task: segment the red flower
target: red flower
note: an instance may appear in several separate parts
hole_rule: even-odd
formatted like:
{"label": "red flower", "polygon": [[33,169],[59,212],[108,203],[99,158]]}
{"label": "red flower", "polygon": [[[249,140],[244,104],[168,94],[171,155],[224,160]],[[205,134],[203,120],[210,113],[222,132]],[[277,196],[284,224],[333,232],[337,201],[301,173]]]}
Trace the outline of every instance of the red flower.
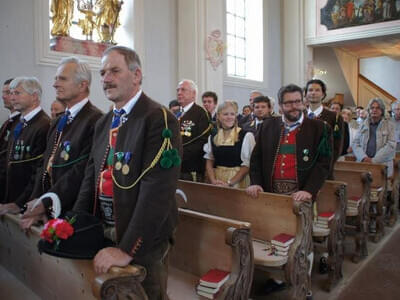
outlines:
{"label": "red flower", "polygon": [[69,237],[73,234],[74,230],[70,223],[66,222],[68,221],[63,221],[63,222],[56,225],[55,232],[56,236],[61,239],[66,239]]}

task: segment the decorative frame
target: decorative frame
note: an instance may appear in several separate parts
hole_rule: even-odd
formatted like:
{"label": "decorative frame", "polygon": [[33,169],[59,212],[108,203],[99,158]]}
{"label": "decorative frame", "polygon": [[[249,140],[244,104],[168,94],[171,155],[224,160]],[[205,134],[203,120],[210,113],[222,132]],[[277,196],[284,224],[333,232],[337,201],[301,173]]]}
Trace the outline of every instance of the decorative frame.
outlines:
{"label": "decorative frame", "polygon": [[211,32],[208,36],[206,42],[206,58],[210,63],[214,70],[215,71],[218,67],[224,60],[226,45],[222,37],[222,35],[221,30],[217,29]]}

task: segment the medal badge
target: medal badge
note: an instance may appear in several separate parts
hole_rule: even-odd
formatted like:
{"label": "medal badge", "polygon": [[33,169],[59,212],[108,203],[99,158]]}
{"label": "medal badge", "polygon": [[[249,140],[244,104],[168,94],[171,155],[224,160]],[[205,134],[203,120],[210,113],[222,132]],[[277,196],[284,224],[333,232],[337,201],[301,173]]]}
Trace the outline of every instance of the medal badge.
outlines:
{"label": "medal badge", "polygon": [[123,175],[128,175],[130,170],[129,163],[131,159],[132,155],[132,153],[130,152],[126,152],[124,158],[124,166],[123,164],[122,171]]}
{"label": "medal badge", "polygon": [[303,161],[308,162],[309,160],[309,149],[304,149],[303,152]]}
{"label": "medal badge", "polygon": [[66,141],[62,143],[63,150],[61,151],[60,156],[60,157],[65,160],[63,161],[68,161],[70,157],[70,154],[69,153],[71,149],[70,142],[71,141]]}
{"label": "medal badge", "polygon": [[122,152],[118,152],[114,155],[116,155],[117,161],[114,166],[115,170],[119,171],[120,169],[121,171],[122,165],[122,158],[124,157],[124,153]]}
{"label": "medal badge", "polygon": [[15,147],[14,152],[14,160],[19,160],[20,158],[20,150],[21,146],[20,145],[20,141],[18,140]]}
{"label": "medal badge", "polygon": [[191,137],[192,133],[191,134],[192,127],[196,126],[195,125],[195,123],[193,121],[189,120],[184,120],[181,125],[181,135],[184,136]]}

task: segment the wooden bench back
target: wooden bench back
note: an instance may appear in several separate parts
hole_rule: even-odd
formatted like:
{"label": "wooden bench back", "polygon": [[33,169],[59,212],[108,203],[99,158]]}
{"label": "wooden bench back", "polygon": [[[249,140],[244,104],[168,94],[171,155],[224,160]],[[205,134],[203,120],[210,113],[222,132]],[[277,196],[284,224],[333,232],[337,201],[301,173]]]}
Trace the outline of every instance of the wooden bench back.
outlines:
{"label": "wooden bench back", "polygon": [[340,214],[341,211],[345,212],[346,190],[346,183],[341,181],[336,181],[326,180],[320,191],[317,196],[317,204],[318,212],[336,212],[336,214]]}
{"label": "wooden bench back", "polygon": [[267,193],[260,193],[259,198],[253,198],[247,195],[245,191],[236,189],[219,187],[206,184],[189,182],[180,180],[177,187],[184,192],[187,198],[187,203],[179,195],[177,201],[179,207],[186,208],[223,217],[236,219],[251,223],[253,238],[264,240],[271,240],[276,234],[285,233],[296,235],[297,229],[297,218],[293,210],[293,199],[289,196]]}
{"label": "wooden bench back", "polygon": [[334,176],[336,179],[347,183],[347,193],[348,197],[356,196],[361,197],[365,194],[366,188],[369,189],[372,178],[371,172],[362,170],[352,169],[344,169],[334,168]]}
{"label": "wooden bench back", "polygon": [[357,170],[368,171],[371,173],[372,179],[371,187],[375,188],[382,187],[386,188],[387,172],[387,166],[383,164],[367,163],[354,162],[346,161],[337,161],[335,164],[335,169],[348,169]]}
{"label": "wooden bench back", "polygon": [[206,273],[210,269],[218,269],[230,271],[232,268],[232,263],[233,259],[232,248],[229,242],[230,236],[236,229],[243,229],[250,232],[250,223],[220,217],[180,208],[179,211],[179,223],[176,232],[176,241],[170,253],[170,265],[176,268],[199,277]]}

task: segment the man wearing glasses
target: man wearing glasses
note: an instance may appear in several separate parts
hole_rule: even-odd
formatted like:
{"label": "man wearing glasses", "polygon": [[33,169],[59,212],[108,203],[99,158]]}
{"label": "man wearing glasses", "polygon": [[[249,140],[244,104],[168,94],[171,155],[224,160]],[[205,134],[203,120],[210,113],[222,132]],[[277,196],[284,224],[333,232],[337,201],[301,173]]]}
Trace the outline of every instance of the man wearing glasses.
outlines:
{"label": "man wearing glasses", "polygon": [[[253,151],[250,163],[250,176],[251,184],[246,190],[249,195],[256,198],[260,192],[270,192],[289,195],[296,201],[312,201],[322,186],[329,173],[332,153],[332,136],[328,134],[328,125],[319,120],[310,119],[304,116],[304,109],[302,88],[291,84],[281,88],[278,93],[279,105],[283,116],[269,118],[264,121],[256,138],[256,145]],[[283,289],[286,284],[269,278],[265,286],[264,292],[268,293]],[[311,300],[311,291],[307,298]],[[309,260],[313,259],[311,253]]]}

